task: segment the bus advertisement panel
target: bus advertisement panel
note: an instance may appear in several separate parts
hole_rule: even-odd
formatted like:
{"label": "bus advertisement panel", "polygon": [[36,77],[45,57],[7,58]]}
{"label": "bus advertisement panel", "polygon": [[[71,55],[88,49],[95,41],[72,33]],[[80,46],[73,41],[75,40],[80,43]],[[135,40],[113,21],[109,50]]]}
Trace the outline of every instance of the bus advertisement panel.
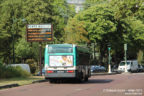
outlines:
{"label": "bus advertisement panel", "polygon": [[50,56],[49,59],[49,64],[52,68],[52,66],[55,67],[60,66],[58,67],[63,66],[73,66],[73,56],[63,55],[61,56]]}

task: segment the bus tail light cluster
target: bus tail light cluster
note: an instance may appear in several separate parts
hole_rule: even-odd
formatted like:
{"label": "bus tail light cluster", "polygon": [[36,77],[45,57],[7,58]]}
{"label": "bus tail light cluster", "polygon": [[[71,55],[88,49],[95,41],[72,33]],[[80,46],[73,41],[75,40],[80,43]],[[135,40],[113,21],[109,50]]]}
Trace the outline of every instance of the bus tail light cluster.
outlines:
{"label": "bus tail light cluster", "polygon": [[74,71],[73,70],[69,70],[66,72],[70,73],[74,73]]}
{"label": "bus tail light cluster", "polygon": [[47,73],[53,73],[53,71],[51,70],[47,70]]}

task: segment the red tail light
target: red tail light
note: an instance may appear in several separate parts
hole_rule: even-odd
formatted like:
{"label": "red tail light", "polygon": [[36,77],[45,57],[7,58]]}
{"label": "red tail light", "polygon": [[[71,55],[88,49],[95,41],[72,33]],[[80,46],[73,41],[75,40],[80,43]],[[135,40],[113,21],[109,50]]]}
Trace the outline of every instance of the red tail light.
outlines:
{"label": "red tail light", "polygon": [[73,73],[75,71],[71,70],[66,71],[69,73]]}
{"label": "red tail light", "polygon": [[53,73],[53,71],[49,70],[47,70],[47,73]]}

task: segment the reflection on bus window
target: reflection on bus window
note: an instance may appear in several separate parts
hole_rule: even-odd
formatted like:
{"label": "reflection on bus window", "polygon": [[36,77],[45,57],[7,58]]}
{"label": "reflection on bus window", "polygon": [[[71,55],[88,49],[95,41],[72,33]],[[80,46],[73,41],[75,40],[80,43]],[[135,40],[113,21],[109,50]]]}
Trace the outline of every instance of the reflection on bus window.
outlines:
{"label": "reflection on bus window", "polygon": [[60,46],[49,45],[49,47],[48,52],[51,53],[72,53],[73,51],[72,46],[62,46],[58,45]]}

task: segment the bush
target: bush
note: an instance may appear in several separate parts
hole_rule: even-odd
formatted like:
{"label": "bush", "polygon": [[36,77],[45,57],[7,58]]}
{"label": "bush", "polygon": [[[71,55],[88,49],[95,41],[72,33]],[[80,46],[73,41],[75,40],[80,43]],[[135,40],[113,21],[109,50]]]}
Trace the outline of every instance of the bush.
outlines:
{"label": "bush", "polygon": [[26,62],[26,64],[29,64],[32,75],[33,74],[35,73],[37,68],[37,64],[34,59],[27,59]]}
{"label": "bush", "polygon": [[0,64],[0,78],[7,78],[20,77],[29,77],[30,75],[31,74],[21,68],[20,66],[12,67],[14,66],[6,66],[2,64]]}

